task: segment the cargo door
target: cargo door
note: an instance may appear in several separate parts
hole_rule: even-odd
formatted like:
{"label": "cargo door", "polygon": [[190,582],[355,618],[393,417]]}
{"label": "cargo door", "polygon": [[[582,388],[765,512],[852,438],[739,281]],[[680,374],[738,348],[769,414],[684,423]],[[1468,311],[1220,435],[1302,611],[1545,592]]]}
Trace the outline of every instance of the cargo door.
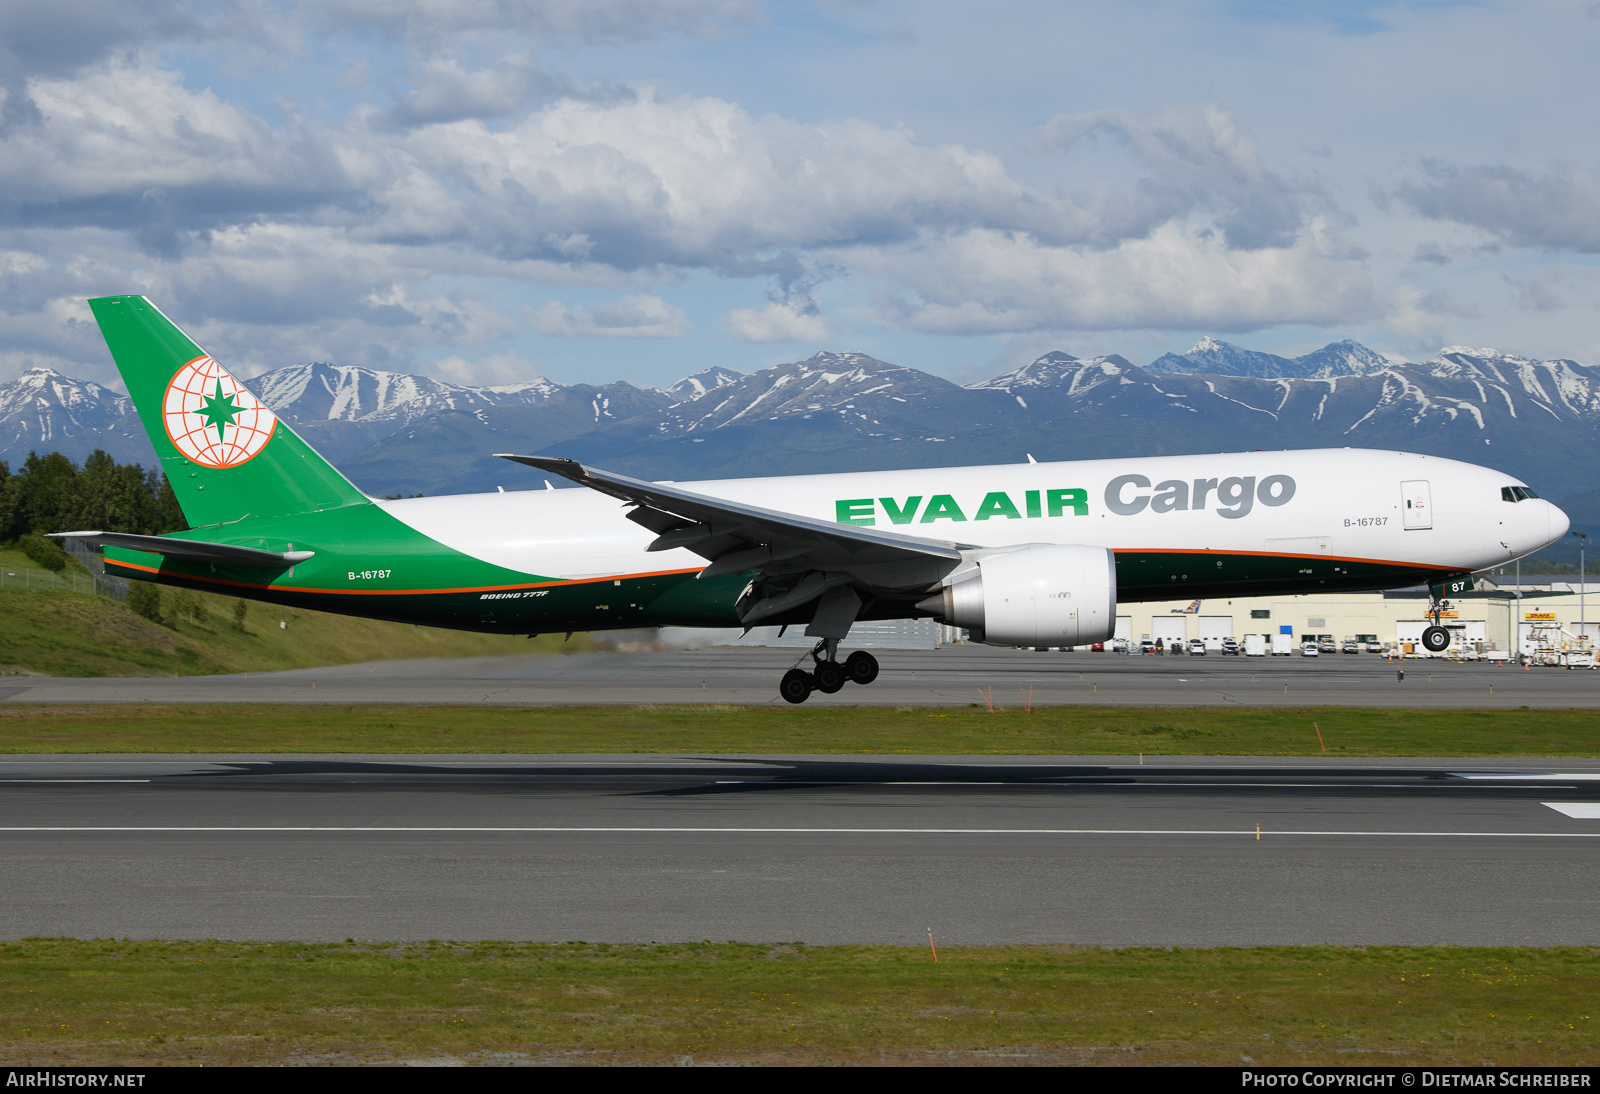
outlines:
{"label": "cargo door", "polygon": [[1187,616],[1176,614],[1167,617],[1153,616],[1151,626],[1151,638],[1162,640],[1164,647],[1169,647],[1176,641],[1181,642],[1187,638]]}
{"label": "cargo door", "polygon": [[1198,616],[1199,636],[1209,651],[1221,651],[1223,639],[1234,637],[1233,630],[1233,616]]}
{"label": "cargo door", "polygon": [[1432,529],[1430,483],[1426,480],[1410,480],[1402,482],[1403,510],[1403,527],[1408,530]]}

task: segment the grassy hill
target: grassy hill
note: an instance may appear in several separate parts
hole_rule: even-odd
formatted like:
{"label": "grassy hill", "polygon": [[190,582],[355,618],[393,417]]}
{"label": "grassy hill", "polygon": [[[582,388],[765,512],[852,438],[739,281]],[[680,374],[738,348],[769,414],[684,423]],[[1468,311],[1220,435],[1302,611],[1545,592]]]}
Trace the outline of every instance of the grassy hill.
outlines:
{"label": "grassy hill", "polygon": [[115,600],[93,594],[90,576],[75,564],[54,578],[18,552],[0,549],[0,674],[41,674],[61,676],[165,676],[277,670],[378,660],[576,651],[593,647],[585,634],[563,643],[560,636],[526,637],[488,635],[358,619],[298,609],[282,610],[270,605],[248,601],[242,632],[235,622],[235,598],[163,588],[163,624],[142,618]]}

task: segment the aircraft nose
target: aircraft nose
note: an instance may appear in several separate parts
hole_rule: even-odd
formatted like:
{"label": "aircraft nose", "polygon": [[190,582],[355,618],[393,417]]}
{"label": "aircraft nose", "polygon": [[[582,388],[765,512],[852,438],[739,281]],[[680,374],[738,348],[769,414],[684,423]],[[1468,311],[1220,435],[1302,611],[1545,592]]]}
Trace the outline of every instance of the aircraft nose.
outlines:
{"label": "aircraft nose", "polygon": [[1570,520],[1563,510],[1553,504],[1548,504],[1548,527],[1550,542],[1554,542],[1564,537],[1570,529]]}

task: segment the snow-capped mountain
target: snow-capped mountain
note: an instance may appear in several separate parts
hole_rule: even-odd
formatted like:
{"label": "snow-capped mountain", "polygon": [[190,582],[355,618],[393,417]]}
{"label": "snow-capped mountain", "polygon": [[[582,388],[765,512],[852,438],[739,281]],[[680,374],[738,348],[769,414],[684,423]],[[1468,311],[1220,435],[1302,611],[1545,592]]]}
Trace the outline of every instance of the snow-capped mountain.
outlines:
{"label": "snow-capped mountain", "polygon": [[323,363],[309,363],[277,369],[246,381],[245,385],[325,456],[339,462],[412,423],[449,410],[473,411],[498,406],[539,404],[563,388],[539,376],[517,384],[482,387],[462,386],[426,376]]}
{"label": "snow-capped mountain", "polygon": [[1486,351],[1450,350],[1424,363],[1392,363],[1353,343],[1333,343],[1306,367],[1360,369],[1358,374],[1269,378],[1223,374],[1157,372],[1112,355],[1083,360],[1057,351],[995,378],[961,388],[923,373],[858,354],[826,354],[765,370],[657,414],[625,421],[552,445],[544,455],[567,455],[636,475],[675,479],[1005,461],[1033,456],[1045,460],[1268,448],[1390,448],[1433,453],[1501,467],[1555,498],[1592,488],[1600,445],[1600,370],[1565,361],[1542,362]]}
{"label": "snow-capped mountain", "polygon": [[601,386],[581,385],[562,386],[535,402],[444,409],[418,419],[368,445],[339,464],[341,470],[363,489],[375,494],[453,493],[504,488],[519,489],[542,485],[530,470],[493,458],[493,452],[538,452],[568,439],[617,428],[621,422],[642,418],[653,420],[676,402],[668,393],[654,388],[639,388],[621,381]]}
{"label": "snow-capped mountain", "polygon": [[14,466],[26,458],[29,451],[60,451],[79,459],[93,448],[79,450],[74,442],[79,436],[96,435],[119,424],[132,410],[131,400],[97,383],[74,379],[46,367],[31,368],[14,380],[0,385],[0,456]]}
{"label": "snow-capped mountain", "polygon": [[696,398],[708,392],[738,382],[745,375],[720,366],[712,366],[698,373],[680,380],[663,390],[677,402],[681,402]]}
{"label": "snow-capped mountain", "polygon": [[127,398],[96,383],[68,378],[51,368],[31,368],[15,380],[0,386],[0,444],[9,450],[21,446],[40,447],[43,452],[65,437],[111,424],[131,412],[131,403]]}
{"label": "snow-capped mountain", "polygon": [[1267,379],[1294,378],[1319,378],[1367,374],[1389,366],[1390,360],[1347,338],[1295,359],[1241,348],[1208,336],[1203,338],[1185,354],[1165,354],[1148,365],[1149,372],[1226,375]]}
{"label": "snow-capped mountain", "polygon": [[321,420],[410,422],[445,409],[475,409],[488,406],[540,402],[561,388],[540,376],[518,384],[470,388],[425,376],[322,363],[310,363],[271,371],[244,383],[282,418],[292,424]]}
{"label": "snow-capped mountain", "polygon": [[[678,479],[1005,462],[1033,456],[1053,460],[1264,448],[1351,447],[1408,449],[1497,466],[1556,499],[1594,491],[1600,444],[1600,368],[1466,347],[1448,347],[1426,362],[1393,362],[1347,339],[1293,360],[1205,340],[1188,355],[1167,355],[1144,369],[1115,354],[1083,360],[1058,351],[970,387],[858,353],[829,353],[744,374],[713,367],[661,390],[622,383],[562,386],[537,378],[523,384],[476,388],[416,376],[315,364],[282,369],[251,381],[251,388],[364,489],[377,495],[542,487],[539,477],[491,457],[498,450],[565,456],[647,478]],[[0,426],[10,442],[0,456],[18,462],[30,448],[56,449],[79,459],[95,446],[148,465],[154,457],[127,400],[102,387],[36,369],[0,389]]]}
{"label": "snow-capped mountain", "polygon": [[761,370],[672,407],[660,420],[658,434],[706,432],[743,421],[776,421],[788,418],[808,420],[833,414],[865,424],[873,436],[922,419],[927,404],[962,390],[951,382],[913,369],[891,365],[863,354],[820,352],[808,359]]}
{"label": "snow-capped mountain", "polygon": [[969,390],[994,390],[1011,394],[1026,406],[1024,395],[1029,389],[1047,389],[1074,393],[1082,388],[1122,374],[1137,368],[1119,355],[1107,355],[1085,360],[1057,351],[1045,355],[1028,364],[986,381],[968,385]]}

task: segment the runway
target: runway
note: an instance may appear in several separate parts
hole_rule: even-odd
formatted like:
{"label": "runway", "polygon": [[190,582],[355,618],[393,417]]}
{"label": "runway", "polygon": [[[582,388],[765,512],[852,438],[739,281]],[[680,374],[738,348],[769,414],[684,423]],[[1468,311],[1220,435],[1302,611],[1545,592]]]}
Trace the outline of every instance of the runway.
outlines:
{"label": "runway", "polygon": [[[980,688],[1000,703],[1146,705],[1368,705],[1439,708],[1600,707],[1600,672],[1417,660],[1394,665],[1373,654],[1281,658],[1137,656],[956,646],[926,651],[878,651],[882,674],[870,687],[850,684],[833,696],[815,693],[808,702],[819,705],[962,706],[978,701]],[[387,662],[292,671],[167,679],[12,677],[0,682],[0,702],[213,702],[485,704],[498,705],[715,703],[782,705],[776,686],[785,669],[802,662],[803,650],[762,648],[708,649]]]}
{"label": "runway", "polygon": [[925,942],[928,927],[945,943],[1073,943],[1103,945],[1422,944],[1595,944],[1600,931],[1600,763],[1579,761],[1401,761],[1166,758],[1141,765],[1128,758],[561,756],[12,757],[0,763],[0,935],[159,938],[458,940]]}

